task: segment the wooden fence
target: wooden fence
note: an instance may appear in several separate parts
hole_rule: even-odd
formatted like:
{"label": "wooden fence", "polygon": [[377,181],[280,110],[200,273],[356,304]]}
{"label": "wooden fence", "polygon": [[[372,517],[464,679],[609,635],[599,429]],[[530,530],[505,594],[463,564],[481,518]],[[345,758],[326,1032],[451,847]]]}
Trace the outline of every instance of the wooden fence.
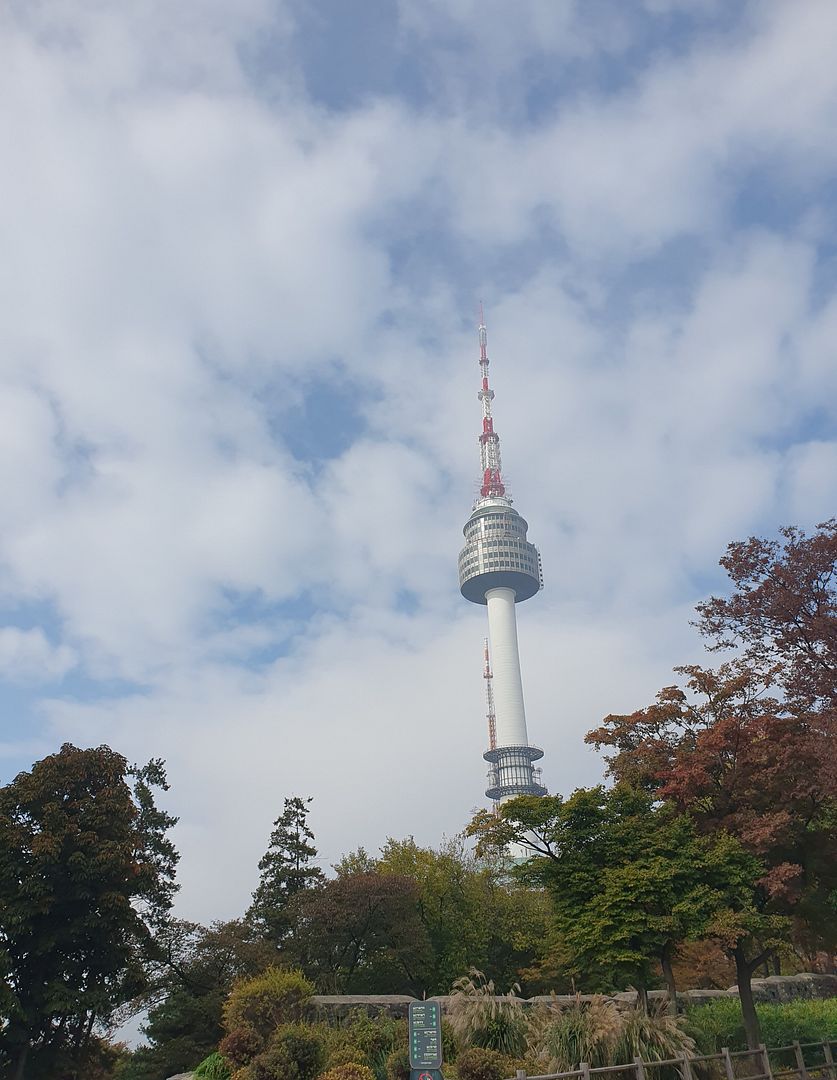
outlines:
{"label": "wooden fence", "polygon": [[520,1069],[512,1080],[592,1080],[601,1076],[603,1080],[716,1080],[784,1080],[792,1077],[798,1080],[837,1080],[834,1049],[837,1045],[837,1038],[815,1043],[800,1043],[796,1041],[788,1046],[767,1049],[763,1044],[756,1050],[734,1051],[724,1048],[717,1054],[686,1056],[660,1061],[645,1061],[637,1057],[633,1062],[620,1065],[592,1068],[583,1062],[574,1071],[533,1076]]}

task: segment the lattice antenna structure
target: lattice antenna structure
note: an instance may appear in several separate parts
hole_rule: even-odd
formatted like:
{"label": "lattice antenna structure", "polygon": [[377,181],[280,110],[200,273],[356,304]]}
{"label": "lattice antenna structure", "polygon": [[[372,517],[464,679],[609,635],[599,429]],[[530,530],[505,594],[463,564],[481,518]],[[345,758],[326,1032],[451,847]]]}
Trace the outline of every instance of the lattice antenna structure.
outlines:
{"label": "lattice antenna structure", "polygon": [[502,468],[499,435],[495,432],[491,406],[495,395],[489,384],[489,360],[487,352],[487,331],[484,321],[483,306],[480,302],[480,324],[478,330],[480,353],[481,387],[477,395],[483,406],[483,430],[479,437],[482,480],[480,490],[481,498],[506,496],[506,488],[502,478]]}
{"label": "lattice antenna structure", "polygon": [[484,642],[484,675],[486,691],[487,715],[489,738],[489,749],[496,750],[496,717],[492,682],[493,676],[490,665],[489,640],[485,637]]}

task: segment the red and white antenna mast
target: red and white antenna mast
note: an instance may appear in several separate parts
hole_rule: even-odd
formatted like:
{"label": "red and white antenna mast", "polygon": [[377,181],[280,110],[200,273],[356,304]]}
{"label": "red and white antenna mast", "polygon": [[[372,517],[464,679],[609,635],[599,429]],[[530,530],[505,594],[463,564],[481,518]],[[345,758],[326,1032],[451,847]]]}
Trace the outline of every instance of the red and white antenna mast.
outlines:
{"label": "red and white antenna mast", "polygon": [[489,746],[491,750],[496,750],[496,717],[492,682],[493,676],[490,665],[489,643],[487,637],[484,641],[484,677],[486,685],[487,716],[489,736]]}
{"label": "red and white antenna mast", "polygon": [[480,494],[481,498],[505,497],[506,491],[502,478],[502,471],[499,442],[499,435],[495,432],[491,409],[491,403],[494,397],[494,391],[490,388],[488,371],[489,361],[487,353],[487,332],[484,323],[483,306],[480,302],[480,323],[479,327],[480,363],[482,382],[478,397],[483,405],[483,430],[479,438],[482,475]]}

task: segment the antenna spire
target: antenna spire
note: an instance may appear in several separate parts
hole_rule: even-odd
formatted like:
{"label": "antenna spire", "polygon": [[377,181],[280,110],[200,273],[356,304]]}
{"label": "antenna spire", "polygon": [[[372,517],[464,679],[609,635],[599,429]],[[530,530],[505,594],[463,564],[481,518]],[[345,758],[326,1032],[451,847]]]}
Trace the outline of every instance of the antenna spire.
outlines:
{"label": "antenna spire", "polygon": [[479,438],[482,475],[480,493],[481,498],[504,497],[507,491],[503,482],[499,443],[499,436],[494,430],[494,424],[491,412],[491,403],[494,397],[494,391],[490,388],[488,371],[489,361],[487,353],[487,333],[484,321],[483,305],[480,301],[480,324],[478,330],[480,350],[481,387],[477,395],[483,406],[483,429]]}
{"label": "antenna spire", "polygon": [[484,677],[486,684],[487,717],[489,736],[489,746],[491,750],[495,750],[497,745],[496,738],[496,717],[492,682],[493,676],[490,665],[490,658],[488,637],[484,641]]}

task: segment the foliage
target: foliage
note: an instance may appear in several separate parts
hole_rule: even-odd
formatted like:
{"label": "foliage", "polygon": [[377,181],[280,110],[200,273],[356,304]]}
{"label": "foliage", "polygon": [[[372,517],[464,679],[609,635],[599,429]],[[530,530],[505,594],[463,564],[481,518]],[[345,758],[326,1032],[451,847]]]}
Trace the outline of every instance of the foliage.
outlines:
{"label": "foliage", "polygon": [[420,847],[412,837],[405,840],[387,839],[378,859],[371,858],[362,848],[343,859],[336,867],[340,877],[359,872],[395,875],[412,880],[417,886],[416,907],[430,946],[424,970],[424,990],[429,993],[445,993],[455,978],[472,966],[487,972],[495,980],[512,981],[522,967],[538,962],[549,925],[549,902],[541,890],[530,889],[509,880],[501,861],[476,860],[461,836],[446,841],[437,849]]}
{"label": "foliage", "polygon": [[284,810],[274,823],[267,851],[259,863],[260,879],[247,916],[263,934],[279,945],[294,928],[289,906],[294,897],[307,890],[320,886],[325,880],[322,870],[313,863],[318,851],[313,844],[314,835],[307,823],[311,800],[293,796],[284,800]]}
{"label": "foliage", "polygon": [[431,948],[417,910],[418,888],[410,879],[393,874],[357,873],[330,880],[320,888],[299,894],[294,903],[296,928],[293,940],[288,943],[288,952],[325,993],[419,992],[423,987]]}
{"label": "foliage", "polygon": [[27,1057],[26,1076],[73,1074],[93,1037],[94,1023],[107,1023],[117,1009],[145,988],[148,959],[172,901],[177,854],[165,834],[177,820],[155,807],[154,790],[167,787],[162,761],[131,769],[124,758],[106,746],[84,751],[66,743],[59,752],[44,759],[0,789],[0,970],[3,974],[6,1022],[0,1033],[0,1057],[21,1072]]}
{"label": "foliage", "polygon": [[324,1068],[326,1056],[325,1043],[322,1033],[314,1026],[298,1023],[280,1025],[274,1033],[266,1050],[259,1054],[250,1065],[253,1080],[314,1080]]}
{"label": "foliage", "polygon": [[482,972],[472,970],[468,976],[463,976],[455,982],[451,990],[448,1011],[450,1027],[463,1045],[478,1047],[497,1051],[510,1056],[520,1056],[525,1052],[527,1036],[527,1024],[520,1001],[516,994],[519,987],[513,986],[506,995],[497,994],[493,981],[487,979]]}
{"label": "foliage", "polygon": [[320,1080],[375,1080],[375,1074],[368,1066],[355,1063],[346,1063],[330,1069],[321,1075]]}
{"label": "foliage", "polygon": [[385,1076],[387,1058],[394,1050],[407,1045],[407,1023],[402,1020],[396,1020],[385,1015],[371,1017],[362,1009],[351,1010],[345,1022],[339,1028],[331,1029],[329,1033],[334,1042],[328,1049],[328,1066],[356,1062],[367,1064],[378,1076]]}
{"label": "foliage", "polygon": [[727,989],[735,982],[735,967],[717,939],[705,938],[696,941],[680,943],[673,961],[673,966],[678,987],[684,990],[697,988],[706,989]]}
{"label": "foliage", "polygon": [[203,1080],[229,1080],[232,1074],[229,1062],[218,1052],[214,1052],[204,1059],[194,1070],[194,1076]]}
{"label": "foliage", "polygon": [[547,1072],[573,1071],[581,1062],[585,1062],[593,1069],[614,1063],[614,1052],[620,1038],[623,1019],[614,1002],[600,996],[585,1002],[577,997],[569,1006],[549,1005],[533,1018],[530,1040],[530,1048],[544,1064]]}
{"label": "foliage", "polygon": [[385,1070],[386,1080],[410,1080],[411,1072],[408,1047],[393,1050],[388,1056],[385,1065]]}
{"label": "foliage", "polygon": [[[765,1044],[770,1047],[785,1046],[794,1041],[815,1042],[834,1037],[837,1032],[837,998],[822,1000],[800,1000],[780,1004],[758,1003],[756,1008]],[[690,1009],[686,1016],[688,1030],[704,1053],[714,1053],[724,1046],[737,1050],[746,1049],[746,1039],[740,1002],[734,998],[721,998]]]}
{"label": "foliage", "polygon": [[753,972],[791,934],[791,916],[820,922],[823,928],[834,923],[834,890],[837,885],[837,834],[834,829],[834,801],[830,776],[821,758],[824,748],[811,738],[807,718],[789,712],[786,704],[764,697],[765,677],[734,661],[713,672],[694,667],[684,669],[690,694],[674,686],[659,693],[657,704],[626,717],[608,716],[603,727],[587,737],[598,744],[615,746],[618,752],[608,765],[615,775],[643,779],[663,798],[680,808],[690,808],[697,827],[709,836],[722,831],[733,836],[762,863],[762,870],[751,878],[749,890],[742,875],[725,913],[716,919],[708,931],[723,942],[736,964],[737,979],[750,1041],[755,1046],[760,1041],[751,988]]}
{"label": "foliage", "polygon": [[243,1067],[253,1060],[264,1047],[265,1040],[250,1027],[239,1027],[231,1030],[220,1042],[219,1051],[235,1067]]}
{"label": "foliage", "polygon": [[517,871],[518,876],[545,886],[552,898],[556,928],[572,969],[578,976],[607,988],[633,983],[643,999],[654,974],[655,960],[662,964],[673,1000],[674,984],[671,961],[677,943],[704,934],[735,899],[739,908],[750,895],[760,865],[727,836],[710,838],[698,834],[690,817],[654,800],[653,794],[621,782],[609,791],[601,787],[577,790],[571,797],[520,798],[504,803],[498,815],[478,813],[469,830],[478,837],[479,848],[507,846],[511,842],[522,842],[537,854]]}
{"label": "foliage", "polygon": [[148,1018],[142,1029],[148,1044],[135,1050],[120,1080],[153,1080],[187,1070],[191,1063],[204,1057],[216,1047],[223,1035],[222,1012],[223,1004],[235,980],[261,971],[275,959],[275,948],[253,936],[252,928],[240,921],[214,923],[209,928],[183,921],[172,921],[163,935],[158,935],[158,957],[149,990],[136,1004],[148,1008]]}
{"label": "foliage", "polygon": [[366,1064],[368,1055],[358,1046],[345,1040],[333,1041],[326,1038],[326,1070],[332,1070],[342,1065],[359,1063]]}
{"label": "foliage", "polygon": [[304,1006],[314,992],[314,986],[298,971],[271,967],[260,974],[238,982],[233,988],[224,1006],[224,1023],[229,1032],[241,1029],[254,1032],[262,1041],[266,1041],[277,1026],[301,1019]]}
{"label": "foliage", "polygon": [[516,1071],[517,1063],[514,1059],[493,1049],[472,1046],[462,1052],[457,1063],[457,1072],[460,1080],[502,1080],[513,1075]]}

